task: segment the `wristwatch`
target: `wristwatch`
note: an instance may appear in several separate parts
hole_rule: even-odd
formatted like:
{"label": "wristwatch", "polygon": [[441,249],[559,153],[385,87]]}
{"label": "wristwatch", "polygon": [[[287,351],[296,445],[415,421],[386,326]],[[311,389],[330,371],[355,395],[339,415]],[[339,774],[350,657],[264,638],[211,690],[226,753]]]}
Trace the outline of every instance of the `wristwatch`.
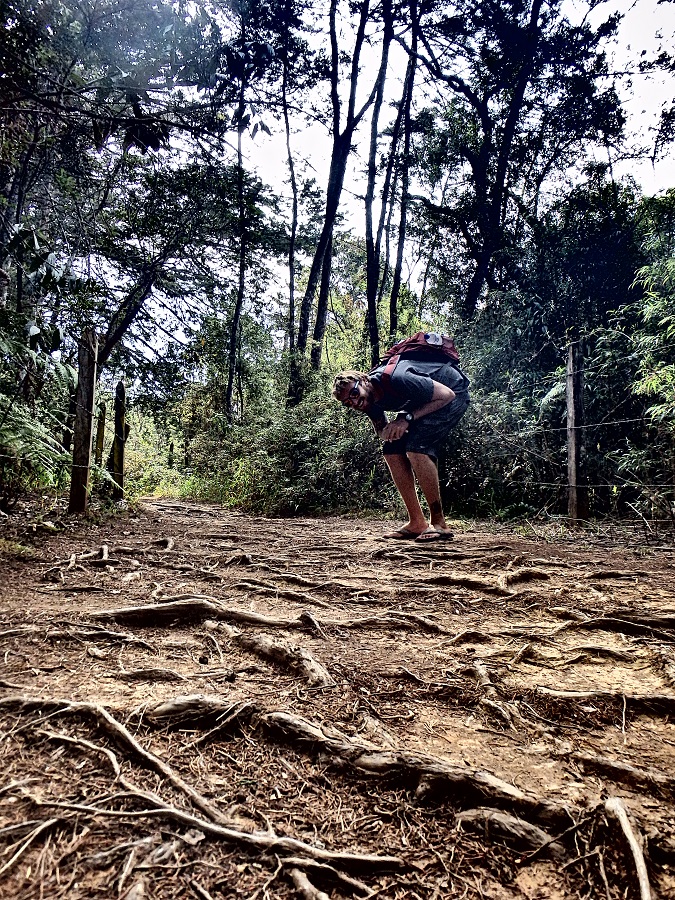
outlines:
{"label": "wristwatch", "polygon": [[398,417],[404,420],[409,424],[413,422],[414,418],[413,414],[410,412],[406,412],[402,414]]}

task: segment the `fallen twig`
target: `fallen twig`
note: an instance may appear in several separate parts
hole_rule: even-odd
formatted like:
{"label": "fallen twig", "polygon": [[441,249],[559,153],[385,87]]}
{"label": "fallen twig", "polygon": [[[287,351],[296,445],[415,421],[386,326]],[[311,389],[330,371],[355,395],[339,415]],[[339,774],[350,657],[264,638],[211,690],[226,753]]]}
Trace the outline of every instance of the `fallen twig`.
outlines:
{"label": "fallen twig", "polygon": [[635,863],[639,884],[641,900],[651,900],[652,897],[648,874],[641,846],[633,830],[623,801],[616,797],[610,797],[605,802],[605,809],[610,816],[618,821],[630,847]]}

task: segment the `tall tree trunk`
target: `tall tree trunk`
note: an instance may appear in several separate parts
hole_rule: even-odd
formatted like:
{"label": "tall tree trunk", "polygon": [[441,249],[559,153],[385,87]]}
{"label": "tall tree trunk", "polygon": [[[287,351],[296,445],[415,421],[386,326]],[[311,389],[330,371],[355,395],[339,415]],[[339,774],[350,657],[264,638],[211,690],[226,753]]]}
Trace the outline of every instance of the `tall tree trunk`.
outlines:
{"label": "tall tree trunk", "polygon": [[324,257],[319,294],[311,354],[311,367],[315,370],[319,369],[321,362],[323,340],[326,327],[332,265],[332,255],[333,241],[332,234]]}
{"label": "tall tree trunk", "polygon": [[244,178],[242,144],[242,138],[244,129],[243,122],[245,110],[245,83],[242,76],[239,93],[238,114],[237,169],[237,188],[239,243],[239,266],[237,292],[231,320],[228,354],[228,371],[225,398],[225,415],[230,423],[233,419],[233,406],[232,402],[237,364],[237,351],[240,325],[245,293],[246,258],[247,248],[246,206],[244,192]]}
{"label": "tall tree trunk", "polygon": [[[380,262],[373,230],[373,206],[377,169],[377,158],[379,119],[383,98],[385,81],[390,45],[393,38],[393,24],[391,0],[384,0],[382,13],[384,22],[384,31],[380,69],[372,115],[365,204],[366,244],[366,259],[367,330],[373,366],[379,358],[379,332],[377,314],[377,295],[380,272]],[[383,206],[387,204],[384,196],[381,201]]]}
{"label": "tall tree trunk", "polygon": [[[427,295],[427,287],[431,268],[440,240],[440,228],[435,228],[433,232],[433,236],[426,260],[420,293],[418,314],[421,319],[424,307]],[[443,208],[447,194],[451,176],[449,172],[443,185],[439,206]]]}
{"label": "tall tree trunk", "polygon": [[386,219],[382,218],[382,229],[384,236],[384,263],[378,292],[377,305],[379,307],[382,301],[391,269],[391,238],[392,222],[396,199],[396,194],[398,179],[398,166],[395,166],[393,176],[390,195],[389,195],[386,209],[383,209],[383,213],[386,213]]}
{"label": "tall tree trunk", "polygon": [[304,390],[304,380],[302,376],[302,361],[307,347],[312,309],[327,249],[333,230],[339,206],[346,168],[354,133],[364,115],[375,99],[379,80],[386,73],[380,73],[369,96],[357,113],[356,108],[356,97],[361,56],[370,8],[370,0],[361,0],[359,20],[351,61],[350,90],[344,126],[341,130],[340,114],[341,110],[339,94],[339,66],[340,54],[336,22],[337,0],[331,0],[329,21],[330,25],[331,59],[331,96],[333,123],[332,127],[333,143],[323,225],[313,258],[304,295],[301,303],[297,339],[297,351],[292,361],[287,402],[292,405],[301,401]]}
{"label": "tall tree trunk", "polygon": [[292,203],[291,226],[288,261],[289,273],[289,301],[288,324],[288,347],[291,357],[296,353],[295,293],[295,251],[297,235],[298,217],[298,193],[295,169],[290,140],[290,128],[287,92],[288,70],[288,57],[285,53],[283,63],[282,94],[282,105],[286,139],[287,161],[290,177],[292,196]]}
{"label": "tall tree trunk", "polygon": [[[389,332],[392,342],[396,339],[398,328],[398,300],[400,291],[402,267],[407,227],[407,207],[409,200],[409,182],[411,131],[411,106],[417,58],[417,29],[414,27],[412,43],[407,72],[403,105],[403,149],[401,165],[401,201],[396,262],[393,277],[389,306]],[[411,14],[416,7],[411,3]]]}
{"label": "tall tree trunk", "polygon": [[[488,162],[481,159],[478,169],[481,174],[481,181],[476,183],[477,195],[483,194],[483,213],[479,218],[482,246],[474,255],[476,267],[462,305],[462,314],[469,319],[475,314],[483,290],[490,277],[491,266],[502,245],[502,226],[505,207],[507,175],[516,129],[523,110],[525,93],[531,78],[538,49],[540,33],[538,20],[544,0],[533,0],[527,29],[529,40],[523,43],[527,48],[527,57],[523,59],[510,100],[497,155],[492,184],[488,179]],[[493,137],[488,127],[484,141],[485,151]]]}

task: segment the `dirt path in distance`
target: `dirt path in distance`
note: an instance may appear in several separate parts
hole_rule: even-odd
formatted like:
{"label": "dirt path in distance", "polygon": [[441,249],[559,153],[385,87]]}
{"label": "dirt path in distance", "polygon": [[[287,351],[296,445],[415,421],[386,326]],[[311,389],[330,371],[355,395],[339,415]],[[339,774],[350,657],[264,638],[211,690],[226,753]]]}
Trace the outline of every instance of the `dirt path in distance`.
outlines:
{"label": "dirt path in distance", "polygon": [[[0,556],[1,659],[0,897],[17,898],[213,898],[425,898],[675,898],[675,552],[671,544],[645,544],[627,533],[575,535],[542,531],[529,537],[504,529],[458,531],[455,541],[422,545],[379,538],[392,523],[335,518],[281,520],[249,517],[208,505],[157,500],[109,521],[79,523],[35,539],[32,557]],[[25,544],[27,528],[9,521],[7,535]]]}

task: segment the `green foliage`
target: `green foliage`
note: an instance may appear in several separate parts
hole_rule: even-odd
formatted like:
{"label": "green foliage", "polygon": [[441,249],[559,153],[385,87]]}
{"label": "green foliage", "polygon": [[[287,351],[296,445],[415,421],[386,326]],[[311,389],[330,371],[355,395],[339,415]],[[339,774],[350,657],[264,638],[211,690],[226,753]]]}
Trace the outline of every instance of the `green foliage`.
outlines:
{"label": "green foliage", "polygon": [[[334,256],[321,370],[306,369],[307,396],[297,408],[285,409],[295,321],[289,324],[290,296],[286,284],[290,208],[248,166],[248,149],[288,123],[299,189],[295,309],[307,276],[301,260],[313,255],[326,210],[324,186],[313,181],[296,132],[299,123],[326,117],[329,47],[312,7],[289,0],[206,4],[78,2],[0,0],[0,92],[6,101],[0,114],[0,471],[5,505],[27,486],[62,482],[77,341],[84,327],[99,331],[102,388],[123,375],[132,398],[125,487],[130,496],[156,491],[204,497],[256,512],[285,514],[390,508],[396,497],[370,425],[328,400],[330,373],[345,367],[369,368],[364,240],[350,232],[333,231]],[[584,165],[585,146],[615,146],[624,124],[603,51],[618,18],[568,20],[565,6],[556,0],[531,21],[532,7],[520,2],[459,2],[419,7],[423,45],[413,103],[411,166],[415,175],[404,266],[413,274],[398,296],[398,338],[424,327],[455,333],[471,381],[473,404],[440,460],[446,505],[452,512],[504,516],[564,513],[566,471],[564,369],[568,340],[582,337],[586,345],[586,459],[595,512],[649,512],[671,501],[675,420],[675,264],[675,202],[672,196],[640,200],[634,185],[616,183],[605,165]],[[393,163],[393,204],[384,211],[391,268],[401,185],[401,147],[388,149],[391,124],[382,126],[378,180]],[[360,7],[341,4],[336,12],[346,44]],[[375,4],[364,33],[376,52],[382,12]],[[395,30],[403,42],[409,39],[409,12],[395,6]],[[386,279],[377,316],[383,345],[389,320]],[[340,54],[341,78],[351,61]]]}
{"label": "green foliage", "polygon": [[300,405],[287,410],[281,402],[268,420],[254,419],[246,424],[225,428],[220,435],[210,437],[201,433],[193,439],[188,449],[191,466],[181,489],[184,495],[213,500],[252,512],[282,515],[314,514],[384,508],[390,499],[392,492],[375,436],[367,422],[342,410],[337,404],[327,399],[326,385],[322,389],[307,396]]}
{"label": "green foliage", "polygon": [[662,423],[675,434],[675,365],[673,361],[675,354],[675,259],[668,257],[638,270],[638,280],[645,289],[645,296],[639,305],[640,327],[636,335],[636,349],[640,359],[638,379],[633,388],[635,393],[657,401],[647,410],[654,420]]}
{"label": "green foliage", "polygon": [[[182,477],[170,457],[170,443],[177,440],[175,434],[160,431],[151,417],[145,414],[139,409],[132,409],[127,415],[126,420],[130,427],[129,436],[125,446],[125,497],[131,501],[154,493],[164,495],[175,495],[180,489]],[[112,443],[112,428],[109,428],[107,446]]]}
{"label": "green foliage", "polygon": [[20,493],[37,486],[53,486],[62,483],[69,466],[69,458],[63,447],[61,436],[67,416],[68,398],[74,387],[74,372],[70,367],[55,360],[50,353],[55,335],[47,328],[41,328],[33,321],[26,322],[21,316],[11,316],[4,310],[0,318],[0,507],[11,505]]}

